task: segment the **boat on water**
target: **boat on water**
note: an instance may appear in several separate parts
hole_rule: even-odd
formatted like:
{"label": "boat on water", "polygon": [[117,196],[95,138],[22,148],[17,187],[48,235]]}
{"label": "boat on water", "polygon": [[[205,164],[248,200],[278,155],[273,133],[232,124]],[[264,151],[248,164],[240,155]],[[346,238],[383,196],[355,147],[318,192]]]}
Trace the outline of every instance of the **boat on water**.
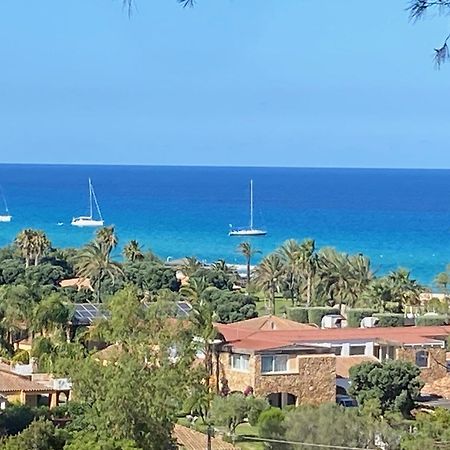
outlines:
{"label": "boat on water", "polygon": [[253,210],[254,212],[253,203],[253,180],[250,180],[250,223],[249,227],[235,228],[231,225],[230,226],[229,236],[263,236],[267,234],[267,231],[262,229],[254,228],[253,219]]}
{"label": "boat on water", "polygon": [[[100,209],[90,177],[88,181],[89,187],[89,205],[90,211],[89,216],[74,217],[71,222],[71,225],[79,227],[99,227],[104,225],[104,221],[102,217]],[[98,214],[98,218],[94,218],[93,211],[94,213],[94,204]]]}
{"label": "boat on water", "polygon": [[2,189],[0,188],[1,195],[3,200],[5,211],[5,212],[0,214],[0,222],[5,222],[3,223],[11,222],[12,218],[11,214],[9,212],[8,206]]}

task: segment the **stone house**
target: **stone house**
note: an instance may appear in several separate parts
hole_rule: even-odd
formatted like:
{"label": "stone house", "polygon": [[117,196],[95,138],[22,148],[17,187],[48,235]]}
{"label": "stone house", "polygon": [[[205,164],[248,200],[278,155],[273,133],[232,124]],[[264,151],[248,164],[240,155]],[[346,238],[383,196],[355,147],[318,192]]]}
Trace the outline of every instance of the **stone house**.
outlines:
{"label": "stone house", "polygon": [[446,353],[446,339],[450,332],[450,326],[371,328],[353,328],[321,329],[272,316],[266,316],[232,324],[218,324],[217,328],[222,342],[217,353],[216,370],[216,378],[220,379],[220,387],[229,391],[253,392],[255,395],[266,396],[274,406],[283,406],[291,404],[315,404],[334,401],[336,393],[345,394],[348,387],[348,374],[350,367],[365,361],[404,360],[412,362],[421,369],[421,376],[426,383],[447,376]]}

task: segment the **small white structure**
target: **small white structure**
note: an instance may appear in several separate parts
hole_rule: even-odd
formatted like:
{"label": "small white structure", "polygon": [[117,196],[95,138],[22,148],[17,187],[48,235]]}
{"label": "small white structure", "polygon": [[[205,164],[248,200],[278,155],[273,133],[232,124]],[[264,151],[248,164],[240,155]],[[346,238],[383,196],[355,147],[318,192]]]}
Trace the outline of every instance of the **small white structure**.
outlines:
{"label": "small white structure", "polygon": [[379,321],[379,318],[370,316],[371,317],[365,317],[361,320],[360,327],[361,328],[371,328],[376,327]]}
{"label": "small white structure", "polygon": [[344,319],[344,317],[338,314],[329,314],[331,315],[326,315],[322,318],[321,323],[321,328],[341,328],[342,326],[342,322]]}

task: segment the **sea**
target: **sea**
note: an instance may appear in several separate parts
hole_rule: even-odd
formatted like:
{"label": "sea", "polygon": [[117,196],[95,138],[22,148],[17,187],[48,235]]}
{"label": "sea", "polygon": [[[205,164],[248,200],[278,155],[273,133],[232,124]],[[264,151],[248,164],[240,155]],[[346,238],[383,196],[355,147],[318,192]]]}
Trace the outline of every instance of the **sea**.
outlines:
{"label": "sea", "polygon": [[346,253],[363,253],[371,258],[373,269],[379,276],[399,267],[409,268],[414,278],[429,286],[437,273],[443,271],[450,260],[450,170],[287,168],[130,166],[75,165],[4,165],[0,166],[0,183],[13,218],[12,223],[0,223],[0,246],[9,245],[24,227],[44,230],[55,247],[79,247],[92,240],[95,231],[90,228],[78,228],[70,225],[72,217],[88,213],[88,177],[92,179],[105,224],[115,226],[119,239],[116,257],[120,258],[121,246],[131,239],[137,239],[145,250],[151,250],[164,259],[196,255],[201,261],[212,262],[220,258],[241,265],[244,261],[237,251],[237,245],[244,239],[228,236],[229,226],[246,226],[249,222],[249,181],[254,180],[254,226],[268,230],[266,236],[247,239],[262,252],[255,261],[274,250],[288,239],[314,238],[318,247],[333,247]]}

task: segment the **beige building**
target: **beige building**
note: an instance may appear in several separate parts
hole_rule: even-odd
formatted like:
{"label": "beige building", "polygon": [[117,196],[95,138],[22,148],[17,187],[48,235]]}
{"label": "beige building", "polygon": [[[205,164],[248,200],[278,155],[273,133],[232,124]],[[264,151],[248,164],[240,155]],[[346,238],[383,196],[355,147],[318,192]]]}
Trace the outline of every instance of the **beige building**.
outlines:
{"label": "beige building", "polygon": [[11,366],[2,362],[0,364],[0,396],[2,399],[0,403],[3,409],[6,403],[18,403],[34,407],[35,406],[45,405],[51,407],[56,406],[69,400],[71,389],[71,385],[67,379],[59,379],[43,373],[32,373],[31,365],[21,365]]}
{"label": "beige building", "polygon": [[429,382],[447,377],[446,358],[446,339],[450,332],[450,326],[424,327],[321,329],[272,316],[266,316],[232,324],[218,324],[217,328],[223,341],[216,364],[216,380],[219,376],[219,387],[225,391],[253,392],[255,395],[264,396],[275,406],[283,406],[291,404],[314,404],[335,401],[336,393],[345,394],[348,388],[348,374],[350,367],[365,361],[406,360],[416,364],[421,370],[421,375],[424,381]]}

